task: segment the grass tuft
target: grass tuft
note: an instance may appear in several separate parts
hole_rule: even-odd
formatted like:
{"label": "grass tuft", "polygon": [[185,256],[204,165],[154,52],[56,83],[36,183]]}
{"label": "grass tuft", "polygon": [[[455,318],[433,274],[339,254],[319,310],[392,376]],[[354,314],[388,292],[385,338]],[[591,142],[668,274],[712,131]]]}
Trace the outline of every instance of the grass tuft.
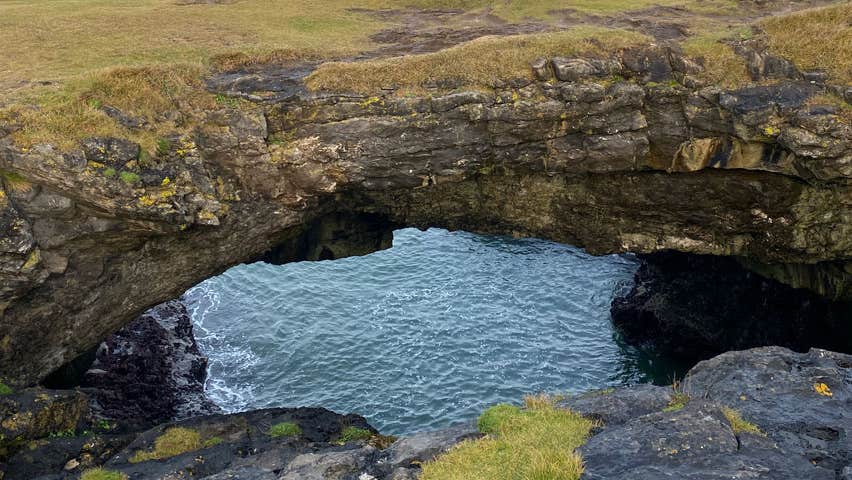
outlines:
{"label": "grass tuft", "polygon": [[127,480],[128,476],[121,472],[108,470],[101,468],[96,468],[94,469],[87,470],[81,475],[80,480]]}
{"label": "grass tuft", "polygon": [[730,424],[734,433],[738,434],[746,432],[758,435],[765,436],[765,433],[756,425],[743,419],[739,412],[729,407],[722,407],[722,412]]}
{"label": "grass tuft", "polygon": [[671,412],[683,409],[690,399],[689,395],[682,391],[682,386],[679,381],[675,380],[672,385],[673,392],[668,404],[663,410],[665,412]]}
{"label": "grass tuft", "polygon": [[0,396],[13,394],[14,390],[10,387],[4,383],[0,382]]}
{"label": "grass tuft", "polygon": [[120,179],[126,183],[130,185],[134,184],[140,181],[140,176],[134,172],[123,171],[119,173]]}
{"label": "grass tuft", "polygon": [[269,436],[277,438],[278,437],[286,437],[297,436],[302,434],[302,430],[297,424],[289,422],[283,422],[275,424],[271,427],[267,433]]}
{"label": "grass tuft", "polygon": [[530,63],[537,58],[542,57],[585,55],[592,56],[608,55],[629,47],[649,42],[649,38],[641,34],[624,30],[595,27],[577,27],[566,31],[497,37],[484,37],[433,53],[357,62],[331,62],[323,64],[306,79],[309,88],[316,91],[351,91],[364,94],[374,93],[385,87],[392,87],[408,91],[420,91],[433,84],[449,81],[468,87],[492,88],[498,80],[513,78],[532,78]]}
{"label": "grass tuft", "polygon": [[479,417],[477,421],[477,426],[479,431],[484,434],[495,434],[499,432],[500,428],[507,420],[518,416],[522,412],[518,406],[506,404],[498,404],[486,409]]}
{"label": "grass tuft", "polygon": [[0,184],[2,184],[9,190],[13,192],[23,192],[28,191],[32,188],[32,184],[24,177],[16,173],[0,169]]}
{"label": "grass tuft", "polygon": [[155,440],[153,450],[149,451],[138,451],[128,460],[132,463],[136,463],[173,457],[188,452],[198,450],[207,446],[202,442],[200,433],[192,429],[181,427],[173,427],[168,429]]}
{"label": "grass tuft", "polygon": [[364,440],[369,440],[375,435],[369,430],[352,426],[350,426],[343,429],[339,437],[338,442],[341,443],[345,443],[353,441]]}
{"label": "grass tuft", "polygon": [[478,479],[501,480],[577,480],[583,472],[582,459],[574,450],[585,442],[596,423],[572,411],[556,408],[553,402],[543,401],[543,397],[537,396],[528,401],[525,409],[505,404],[492,407],[483,412],[478,423],[481,430],[487,430],[489,435],[481,439],[464,441],[447,453],[424,465],[421,480],[461,480]]}

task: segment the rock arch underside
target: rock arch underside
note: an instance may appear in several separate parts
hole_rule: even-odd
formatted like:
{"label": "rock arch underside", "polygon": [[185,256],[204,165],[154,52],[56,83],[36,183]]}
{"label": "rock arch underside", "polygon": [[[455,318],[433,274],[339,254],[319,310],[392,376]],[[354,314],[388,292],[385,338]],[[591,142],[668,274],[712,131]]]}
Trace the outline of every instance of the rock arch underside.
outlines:
{"label": "rock arch underside", "polygon": [[537,80],[509,80],[492,91],[460,91],[401,97],[389,91],[376,96],[310,91],[303,84],[314,65],[264,65],[207,77],[207,90],[243,102],[192,113],[199,121],[190,132],[175,135],[151,167],[135,167],[136,182],[101,174],[104,168],[122,169],[139,157],[140,147],[126,138],[92,137],[66,152],[45,144],[25,149],[14,142],[15,123],[0,126],[0,169],[9,172],[0,190],[0,373],[12,385],[30,385],[92,347],[151,306],[176,297],[191,286],[238,263],[264,259],[280,262],[364,254],[389,246],[393,229],[403,226],[433,227],[544,238],[580,246],[595,254],[668,250],[733,257],[761,273],[832,298],[852,299],[852,128],[832,108],[815,106],[811,100],[825,91],[851,96],[848,87],[827,85],[796,71],[769,84],[727,90],[689,80],[700,66],[668,46],[628,48],[606,62],[585,58],[550,58],[533,65]]}

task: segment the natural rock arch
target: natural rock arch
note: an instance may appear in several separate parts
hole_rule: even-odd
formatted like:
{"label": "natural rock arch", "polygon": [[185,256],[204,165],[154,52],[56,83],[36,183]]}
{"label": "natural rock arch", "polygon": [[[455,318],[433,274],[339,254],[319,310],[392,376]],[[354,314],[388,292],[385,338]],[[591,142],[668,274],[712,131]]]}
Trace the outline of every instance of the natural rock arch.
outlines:
{"label": "natural rock arch", "polygon": [[[297,80],[281,91],[281,72],[305,70],[265,67],[242,84],[238,73],[209,79],[210,89],[255,100],[253,108],[226,108],[194,113],[203,118],[191,133],[174,137],[152,167],[138,167],[139,146],[118,138],[90,138],[78,149],[64,153],[45,145],[25,150],[0,137],[0,168],[7,173],[0,194],[0,372],[11,384],[31,384],[92,346],[152,305],[177,296],[187,288],[238,263],[264,258],[279,262],[367,253],[389,245],[390,234],[396,226],[438,227],[546,238],[581,246],[593,253],[674,249],[684,252],[745,257],[768,272],[834,296],[850,297],[848,267],[852,254],[851,128],[830,111],[809,108],[807,103],[822,87],[796,82],[726,91],[658,80],[683,78],[685,62],[675,52],[654,48],[631,53],[646,61],[621,61],[623,79],[601,81],[593,72],[508,84],[491,94],[472,92],[416,97],[308,93]],[[553,71],[566,72],[565,60],[555,59]],[[113,173],[126,170],[136,177],[118,178]]]}

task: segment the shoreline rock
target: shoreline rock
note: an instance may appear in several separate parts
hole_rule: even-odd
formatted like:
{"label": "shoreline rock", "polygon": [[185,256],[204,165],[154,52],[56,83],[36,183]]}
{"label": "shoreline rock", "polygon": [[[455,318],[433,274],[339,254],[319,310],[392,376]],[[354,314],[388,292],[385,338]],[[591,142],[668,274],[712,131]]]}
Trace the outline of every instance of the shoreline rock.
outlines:
{"label": "shoreline rock", "polygon": [[207,359],[200,351],[194,336],[192,322],[185,306],[179,298],[157,306],[149,310],[118,332],[110,336],[99,346],[93,363],[84,376],[81,387],[90,396],[93,414],[97,417],[115,421],[128,430],[146,429],[165,422],[221,412],[220,408],[205,396],[204,385],[206,377]]}
{"label": "shoreline rock", "polygon": [[[638,385],[590,392],[561,399],[559,405],[602,422],[580,449],[585,465],[584,480],[656,480],[668,476],[693,480],[744,478],[780,480],[846,480],[852,470],[852,445],[848,441],[852,426],[852,356],[818,349],[799,354],[781,347],[765,347],[729,352],[697,364],[676,387]],[[32,450],[21,452],[6,466],[7,480],[75,480],[81,470],[97,465],[128,474],[131,480],[166,480],[192,474],[193,478],[259,480],[413,480],[419,477],[420,466],[463,440],[480,437],[472,423],[439,431],[419,433],[394,440],[382,436],[358,415],[340,415],[322,408],[276,408],[233,414],[216,414],[162,424],[144,432],[122,436],[102,433],[84,437],[39,439]],[[195,435],[193,448],[161,460],[140,458],[138,453],[156,451],[157,440],[175,427]],[[58,456],[38,470],[20,468],[30,453]],[[292,436],[273,436],[273,426],[285,421],[300,427]],[[360,429],[352,441],[341,441],[347,426]]]}

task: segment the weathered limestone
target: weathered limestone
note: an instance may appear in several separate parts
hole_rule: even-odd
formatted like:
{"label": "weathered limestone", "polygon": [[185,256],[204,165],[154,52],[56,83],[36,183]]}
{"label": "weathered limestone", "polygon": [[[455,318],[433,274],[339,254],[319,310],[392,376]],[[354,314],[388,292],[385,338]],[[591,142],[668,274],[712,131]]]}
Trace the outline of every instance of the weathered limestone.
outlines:
{"label": "weathered limestone", "polygon": [[199,114],[205,119],[191,134],[172,137],[169,149],[143,165],[131,158],[139,148],[120,139],[90,139],[77,150],[63,153],[45,145],[24,151],[7,136],[0,141],[0,169],[16,175],[3,181],[0,202],[0,376],[15,384],[31,384],[93,346],[150,306],[175,297],[194,284],[233,265],[271,255],[281,261],[363,254],[388,245],[389,231],[398,226],[439,227],[542,237],[583,246],[593,253],[671,249],[693,253],[742,256],[763,264],[848,264],[852,259],[852,127],[830,108],[813,108],[807,104],[824,87],[795,81],[731,91],[702,86],[689,75],[699,67],[668,48],[656,47],[628,52],[610,61],[558,59],[537,68],[559,67],[561,78],[542,81],[514,80],[490,93],[462,92],[416,97],[308,93],[300,82],[310,67],[266,67],[250,72],[223,74],[209,79],[210,89],[256,101],[253,109],[224,108]]}

